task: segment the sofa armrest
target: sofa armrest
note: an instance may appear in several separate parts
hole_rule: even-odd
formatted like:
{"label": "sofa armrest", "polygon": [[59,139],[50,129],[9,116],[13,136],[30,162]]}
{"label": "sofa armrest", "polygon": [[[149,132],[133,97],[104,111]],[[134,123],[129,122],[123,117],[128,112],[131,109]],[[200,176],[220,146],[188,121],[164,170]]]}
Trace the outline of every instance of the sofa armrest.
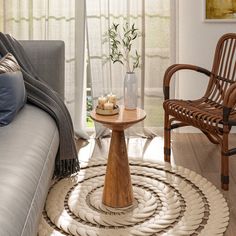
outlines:
{"label": "sofa armrest", "polygon": [[20,40],[20,42],[33,65],[39,77],[43,79],[49,86],[59,93],[62,99],[64,99],[64,92],[65,70],[65,45],[63,41],[57,40]]}

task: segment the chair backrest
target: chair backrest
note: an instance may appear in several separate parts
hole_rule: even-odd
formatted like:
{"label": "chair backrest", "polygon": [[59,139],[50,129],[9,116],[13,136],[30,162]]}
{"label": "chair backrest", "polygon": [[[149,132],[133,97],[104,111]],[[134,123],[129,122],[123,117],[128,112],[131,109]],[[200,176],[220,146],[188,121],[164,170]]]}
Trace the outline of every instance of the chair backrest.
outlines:
{"label": "chair backrest", "polygon": [[213,63],[212,72],[211,78],[206,92],[206,95],[209,99],[218,104],[222,104],[223,102],[224,96],[227,89],[230,85],[236,81],[236,33],[230,33],[223,35],[219,40],[217,44]]}

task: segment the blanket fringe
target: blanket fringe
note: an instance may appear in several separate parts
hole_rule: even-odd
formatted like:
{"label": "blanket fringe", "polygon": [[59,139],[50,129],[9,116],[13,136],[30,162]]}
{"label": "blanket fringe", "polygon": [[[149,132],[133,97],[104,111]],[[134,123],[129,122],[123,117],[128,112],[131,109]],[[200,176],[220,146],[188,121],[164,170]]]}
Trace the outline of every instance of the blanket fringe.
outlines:
{"label": "blanket fringe", "polygon": [[75,174],[80,170],[80,166],[79,163],[78,158],[74,158],[76,159],[72,159],[60,160],[56,161],[54,173],[54,179],[62,178],[65,177],[69,177],[74,174]]}

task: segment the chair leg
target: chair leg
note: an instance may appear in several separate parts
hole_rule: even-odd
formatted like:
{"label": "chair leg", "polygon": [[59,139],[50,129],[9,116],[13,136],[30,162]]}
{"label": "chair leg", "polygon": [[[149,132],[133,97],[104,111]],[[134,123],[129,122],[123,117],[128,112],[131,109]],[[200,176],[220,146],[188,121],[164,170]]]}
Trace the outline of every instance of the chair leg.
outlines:
{"label": "chair leg", "polygon": [[229,188],[229,156],[227,155],[228,149],[228,137],[229,133],[228,132],[224,132],[223,137],[221,155],[221,186],[223,190],[228,190]]}
{"label": "chair leg", "polygon": [[166,162],[170,162],[171,150],[170,145],[171,145],[170,141],[171,143],[171,132],[170,125],[169,116],[165,110],[164,125],[164,161]]}

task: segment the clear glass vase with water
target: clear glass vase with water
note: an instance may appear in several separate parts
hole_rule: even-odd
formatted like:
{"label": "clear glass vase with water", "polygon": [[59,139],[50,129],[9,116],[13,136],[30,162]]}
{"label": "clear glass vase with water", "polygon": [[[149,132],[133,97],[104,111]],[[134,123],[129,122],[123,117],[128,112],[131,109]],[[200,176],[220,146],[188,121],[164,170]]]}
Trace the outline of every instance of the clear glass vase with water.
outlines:
{"label": "clear glass vase with water", "polygon": [[124,79],[124,105],[125,109],[129,110],[133,110],[137,108],[137,102],[138,98],[137,94],[138,90],[137,80],[136,76],[134,72],[127,72]]}

